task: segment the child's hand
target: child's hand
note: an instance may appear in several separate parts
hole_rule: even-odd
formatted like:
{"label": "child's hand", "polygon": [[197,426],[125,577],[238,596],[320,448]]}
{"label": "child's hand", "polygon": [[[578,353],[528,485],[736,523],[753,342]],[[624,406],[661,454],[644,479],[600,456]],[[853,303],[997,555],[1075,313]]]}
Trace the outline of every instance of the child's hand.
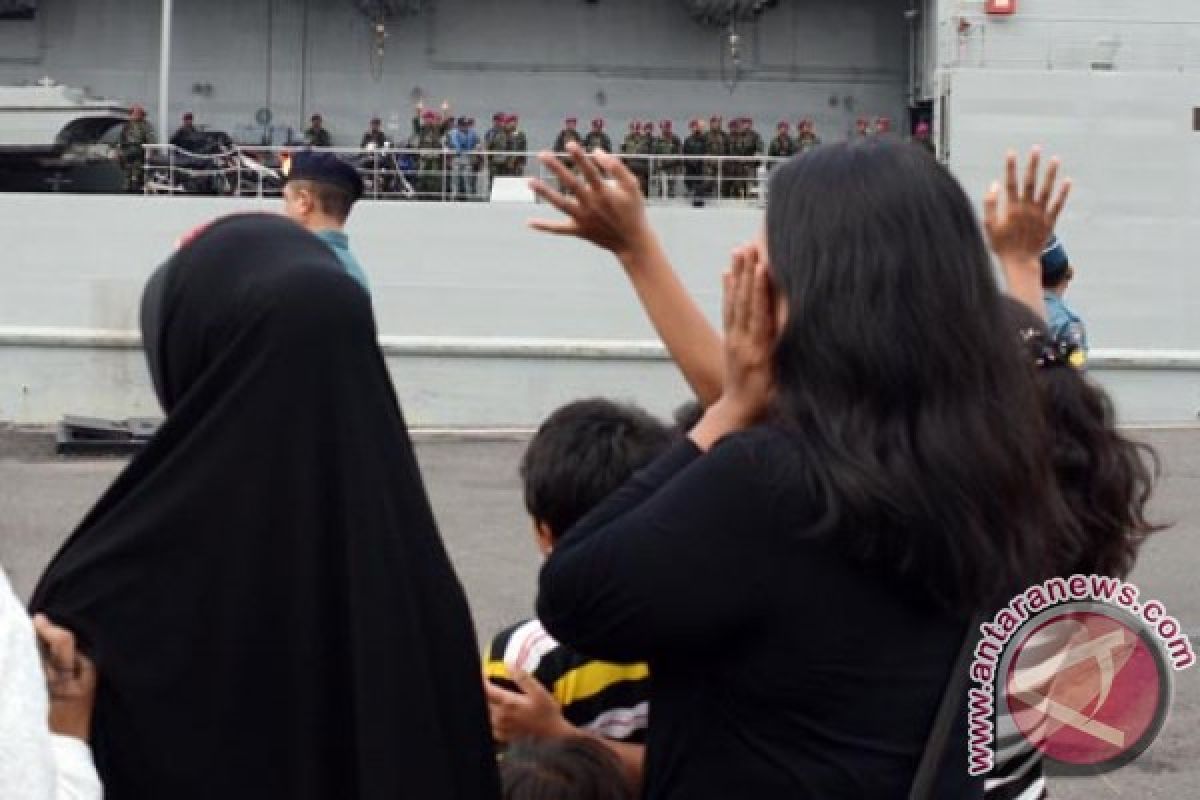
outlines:
{"label": "child's hand", "polygon": [[573,735],[578,732],[565,718],[557,701],[542,685],[538,680],[519,668],[509,666],[509,675],[522,691],[513,692],[494,685],[485,676],[484,684],[493,736],[497,742],[508,743],[521,738],[553,738]]}
{"label": "child's hand", "polygon": [[1005,201],[1003,209],[1000,203],[1001,187],[999,181],[993,184],[984,199],[984,221],[990,247],[999,259],[1009,285],[1036,282],[1040,290],[1040,256],[1054,231],[1058,219],[1067,201],[1072,185],[1070,179],[1064,180],[1056,194],[1055,189],[1060,163],[1057,157],[1051,160],[1039,188],[1041,149],[1036,147],[1031,151],[1022,186],[1019,178],[1016,152],[1010,151],[1006,158]]}
{"label": "child's hand", "polygon": [[97,674],[93,663],[77,649],[74,635],[69,631],[55,625],[43,614],[34,616],[33,622],[40,646],[50,703],[49,714],[49,727],[52,732],[88,741],[97,683]]}

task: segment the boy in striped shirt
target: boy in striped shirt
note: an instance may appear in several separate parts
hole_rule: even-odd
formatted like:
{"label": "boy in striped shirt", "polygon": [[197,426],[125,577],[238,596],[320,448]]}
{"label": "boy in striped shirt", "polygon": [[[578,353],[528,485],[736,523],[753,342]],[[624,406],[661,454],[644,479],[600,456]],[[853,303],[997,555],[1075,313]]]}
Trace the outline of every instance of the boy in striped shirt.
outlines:
{"label": "boy in striped shirt", "polygon": [[[585,735],[599,738],[617,754],[632,779],[640,778],[649,704],[649,678],[646,664],[619,664],[593,660],[554,640],[536,619],[528,619],[499,632],[490,645],[485,660],[486,690],[495,738],[502,744],[519,738]],[[543,555],[583,516],[669,447],[675,437],[671,429],[640,409],[599,399],[573,402],[554,412],[540,427],[523,456],[520,469],[527,509],[532,519],[536,544]]]}

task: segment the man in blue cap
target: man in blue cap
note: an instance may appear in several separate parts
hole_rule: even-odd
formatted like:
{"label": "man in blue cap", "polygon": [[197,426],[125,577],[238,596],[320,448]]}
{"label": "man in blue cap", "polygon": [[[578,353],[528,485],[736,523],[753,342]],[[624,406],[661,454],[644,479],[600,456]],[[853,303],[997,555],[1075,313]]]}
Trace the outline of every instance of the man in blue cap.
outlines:
{"label": "man in blue cap", "polygon": [[1065,291],[1074,276],[1074,272],[1062,243],[1056,235],[1052,236],[1041,256],[1042,280],[1049,327],[1055,339],[1068,342],[1078,347],[1085,359],[1088,349],[1085,325],[1081,319],[1066,303],[1064,299]]}
{"label": "man in blue cap", "polygon": [[301,152],[293,158],[283,193],[284,213],[326,243],[336,254],[348,273],[369,292],[369,286],[365,273],[350,249],[344,227],[353,205],[363,194],[362,179],[356,170],[333,154],[327,153]]}

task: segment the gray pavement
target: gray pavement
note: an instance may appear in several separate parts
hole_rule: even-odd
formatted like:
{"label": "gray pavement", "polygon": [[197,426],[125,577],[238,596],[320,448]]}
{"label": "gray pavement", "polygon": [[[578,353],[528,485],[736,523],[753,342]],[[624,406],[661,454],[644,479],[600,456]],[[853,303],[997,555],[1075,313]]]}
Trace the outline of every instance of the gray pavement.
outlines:
{"label": "gray pavement", "polygon": [[[441,529],[471,601],[477,629],[481,638],[530,611],[538,562],[516,477],[516,464],[525,442],[519,439],[481,440],[435,438],[418,441],[418,454]],[[62,459],[53,455],[48,437],[0,430],[0,562],[24,597],[54,550],[122,467],[124,461]],[[1136,434],[1160,451],[1166,469],[1154,503],[1155,517],[1174,526],[1147,543],[1133,577],[1146,597],[1158,598],[1192,635],[1200,632],[1200,594],[1194,589],[1200,561],[1200,429],[1141,431]],[[1174,706],[1162,735],[1144,756],[1116,773],[1089,779],[1057,779],[1052,784],[1052,795],[1064,798],[1200,798],[1200,671],[1198,667],[1177,675]]]}

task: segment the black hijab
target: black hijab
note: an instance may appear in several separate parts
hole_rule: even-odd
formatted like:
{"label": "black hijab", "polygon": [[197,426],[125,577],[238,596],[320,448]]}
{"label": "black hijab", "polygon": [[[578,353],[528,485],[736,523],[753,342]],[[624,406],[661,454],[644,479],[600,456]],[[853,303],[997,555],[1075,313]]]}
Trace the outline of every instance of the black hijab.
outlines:
{"label": "black hijab", "polygon": [[114,483],[49,565],[31,605],[77,632],[97,663],[101,676],[92,743],[109,800],[343,800],[455,798],[473,800],[499,795],[482,691],[477,647],[465,597],[439,537],[401,413],[379,348],[369,299],[322,242],[280,216],[242,215],[218,221],[182,248],[150,279],[143,301],[143,336],[156,391],[168,416],[159,433]]}

